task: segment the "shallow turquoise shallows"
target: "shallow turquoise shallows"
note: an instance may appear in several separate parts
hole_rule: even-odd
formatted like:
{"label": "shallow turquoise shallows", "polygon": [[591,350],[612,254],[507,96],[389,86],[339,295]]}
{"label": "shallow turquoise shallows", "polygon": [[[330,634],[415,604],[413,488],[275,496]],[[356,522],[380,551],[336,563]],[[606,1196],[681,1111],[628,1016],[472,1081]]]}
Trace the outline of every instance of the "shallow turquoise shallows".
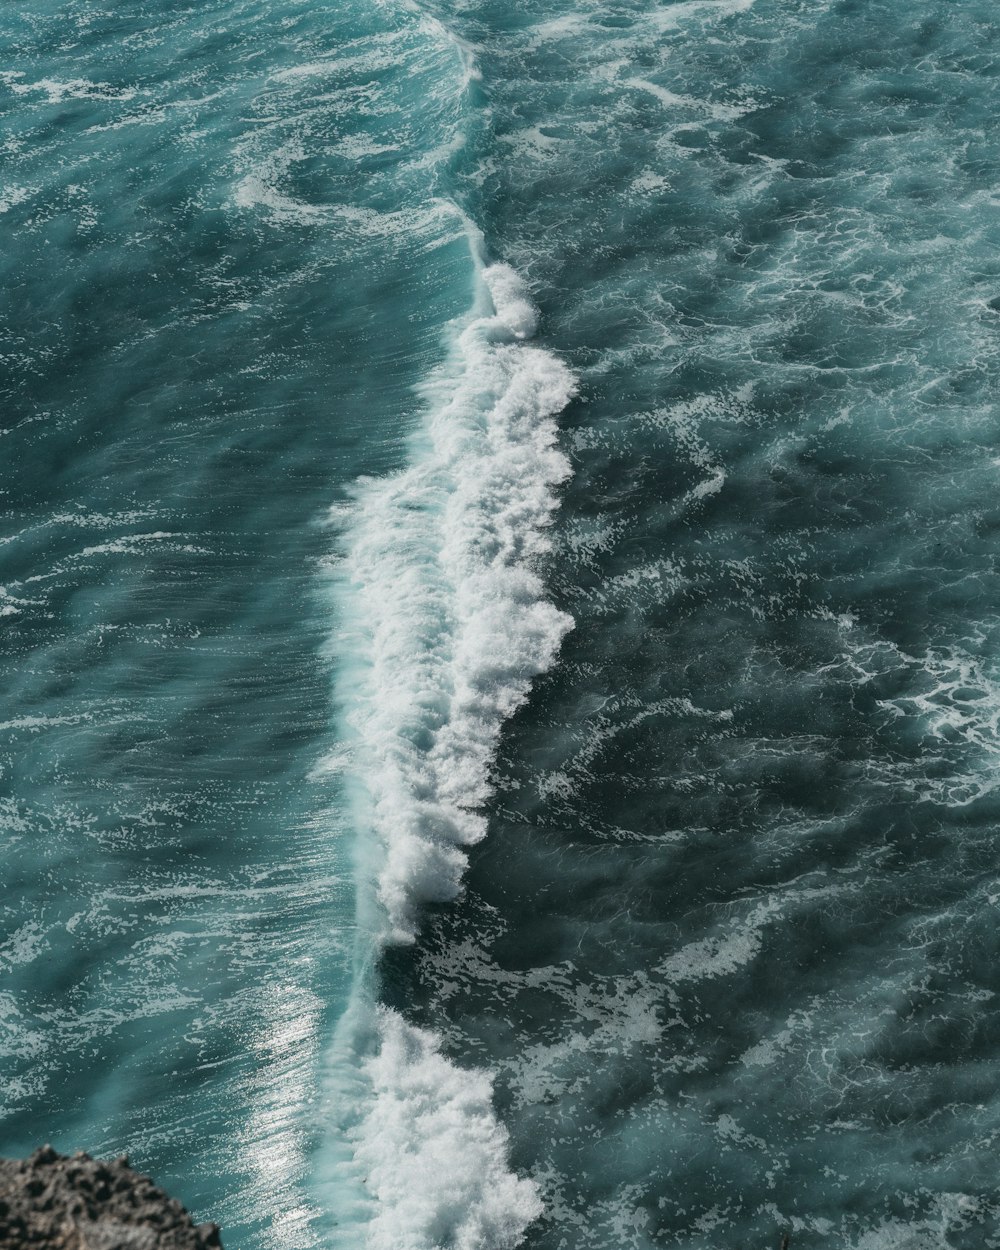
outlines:
{"label": "shallow turquoise shallows", "polygon": [[0,17],[0,1155],[53,1146],[130,1157],[223,1231],[226,1250],[763,1250],[791,1231],[793,1250],[985,1250],[1000,1243],[1000,927],[1000,13],[984,0],[346,0],[342,3],[35,0]]}

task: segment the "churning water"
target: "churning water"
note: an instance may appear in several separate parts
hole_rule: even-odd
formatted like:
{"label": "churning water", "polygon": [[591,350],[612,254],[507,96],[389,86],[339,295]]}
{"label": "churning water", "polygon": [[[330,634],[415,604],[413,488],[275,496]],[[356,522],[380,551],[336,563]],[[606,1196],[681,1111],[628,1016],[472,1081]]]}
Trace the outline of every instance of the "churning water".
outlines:
{"label": "churning water", "polygon": [[52,1144],[132,1157],[224,1230],[228,1250],[633,1250],[768,1247],[788,1228],[798,1250],[980,1250],[1000,1244],[996,1159],[1000,1030],[1000,419],[1000,17],[985,0],[449,0],[445,3],[41,0],[7,10],[0,28],[0,389],[0,627],[4,657],[0,714],[0,1153]]}

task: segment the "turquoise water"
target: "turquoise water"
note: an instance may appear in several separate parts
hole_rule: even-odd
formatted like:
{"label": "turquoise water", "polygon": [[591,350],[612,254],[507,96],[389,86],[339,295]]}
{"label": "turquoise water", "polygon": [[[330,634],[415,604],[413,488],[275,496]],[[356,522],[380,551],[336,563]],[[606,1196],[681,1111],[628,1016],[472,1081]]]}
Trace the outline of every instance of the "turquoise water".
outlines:
{"label": "turquoise water", "polygon": [[997,569],[1000,342],[998,19],[985,3],[744,0],[305,5],[44,3],[7,14],[0,32],[2,560],[0,1153],[22,1153],[40,1142],[132,1157],[241,1248],[634,1250],[792,1245],[840,1250],[975,1250],[1000,1243],[995,1172],[1000,671]]}

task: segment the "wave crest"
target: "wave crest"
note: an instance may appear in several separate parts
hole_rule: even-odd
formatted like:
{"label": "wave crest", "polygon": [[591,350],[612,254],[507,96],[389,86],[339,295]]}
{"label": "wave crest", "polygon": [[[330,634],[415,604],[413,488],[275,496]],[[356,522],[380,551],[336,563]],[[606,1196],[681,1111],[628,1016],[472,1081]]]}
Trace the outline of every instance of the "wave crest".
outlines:
{"label": "wave crest", "polygon": [[411,942],[415,939],[421,902],[450,900],[460,892],[467,847],[484,837],[487,823],[481,809],[490,792],[489,771],[503,723],[527,697],[532,678],[550,667],[573,620],[548,601],[536,562],[550,547],[548,531],[558,500],[556,490],[571,470],[557,444],[556,416],[575,391],[571,373],[552,353],[521,342],[534,332],[537,316],[522,279],[506,264],[481,268],[478,308],[457,331],[448,361],[424,388],[428,414],[408,468],[393,476],[361,483],[350,523],[345,555],[350,653],[360,661],[343,682],[348,724],[354,739],[355,776],[364,785],[362,826],[371,830],[382,942]]}

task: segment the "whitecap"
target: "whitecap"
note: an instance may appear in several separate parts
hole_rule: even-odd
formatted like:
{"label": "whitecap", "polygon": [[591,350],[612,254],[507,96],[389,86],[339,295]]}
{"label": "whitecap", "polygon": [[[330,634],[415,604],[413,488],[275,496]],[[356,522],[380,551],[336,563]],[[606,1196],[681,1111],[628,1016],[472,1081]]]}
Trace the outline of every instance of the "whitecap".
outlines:
{"label": "whitecap", "polygon": [[454,1250],[511,1250],[522,1242],[524,1230],[542,1211],[536,1185],[507,1169],[508,1134],[492,1112],[492,1081],[484,1072],[459,1068],[440,1053],[440,1042],[432,1033],[409,1026],[397,1013],[383,1009],[379,1014],[380,1050],[364,1067],[372,1088],[371,1106],[361,1126],[356,1151],[357,1162],[367,1170],[366,1183],[378,1204],[367,1233],[369,1250],[435,1250],[446,1246]]}
{"label": "whitecap", "polygon": [[549,549],[548,529],[570,464],[556,445],[556,416],[574,392],[572,374],[553,354],[518,342],[534,332],[537,317],[521,279],[506,265],[482,269],[478,309],[457,331],[450,360],[424,390],[428,414],[409,467],[397,475],[361,484],[340,567],[351,666],[344,674],[341,691],[363,792],[359,817],[372,834],[378,895],[385,919],[381,940],[412,942],[422,902],[451,900],[459,892],[466,848],[486,834],[481,809],[490,792],[489,769],[502,724],[526,700],[532,678],[550,667],[572,620],[548,601],[537,563]]}
{"label": "whitecap", "polygon": [[[365,1223],[368,1250],[513,1250],[542,1209],[536,1185],[509,1169],[507,1132],[494,1114],[490,1074],[457,1066],[441,1053],[440,1040],[374,1003],[373,953],[386,944],[414,942],[424,902],[452,900],[461,890],[467,847],[485,836],[491,767],[503,722],[527,699],[532,679],[550,667],[573,620],[547,599],[538,562],[550,550],[549,528],[570,463],[557,446],[556,416],[575,391],[571,373],[553,354],[525,343],[537,327],[537,314],[521,278],[507,265],[486,266],[477,260],[475,308],[453,330],[450,357],[423,389],[426,417],[413,439],[409,466],[393,476],[358,481],[353,509],[337,508],[343,558],[330,568],[339,594],[340,700],[345,712],[343,764],[359,837],[359,911],[362,938],[352,1000],[338,1032],[334,1103],[342,1134],[331,1147],[337,1208],[351,1224]],[[475,255],[480,242],[473,227],[465,225]]]}

